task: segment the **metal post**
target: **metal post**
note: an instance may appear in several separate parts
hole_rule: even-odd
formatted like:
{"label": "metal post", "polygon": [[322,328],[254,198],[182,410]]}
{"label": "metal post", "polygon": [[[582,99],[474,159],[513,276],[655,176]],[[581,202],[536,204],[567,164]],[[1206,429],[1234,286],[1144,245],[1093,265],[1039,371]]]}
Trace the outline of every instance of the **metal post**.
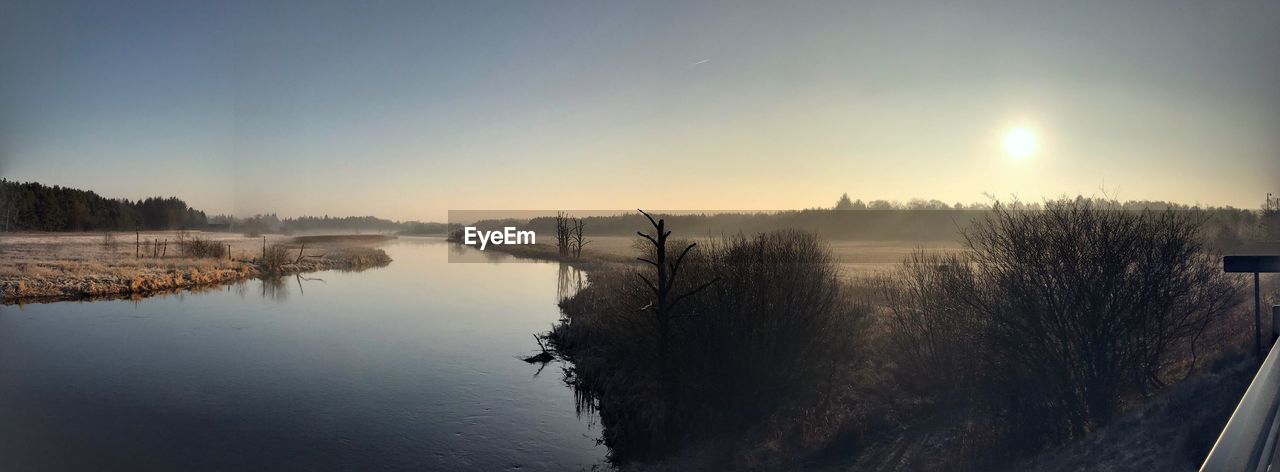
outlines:
{"label": "metal post", "polygon": [[1260,360],[1262,357],[1260,322],[1260,292],[1259,273],[1254,271],[1255,306],[1255,354]]}
{"label": "metal post", "polygon": [[1276,341],[1280,338],[1280,305],[1273,305],[1272,310],[1272,342],[1274,347]]}

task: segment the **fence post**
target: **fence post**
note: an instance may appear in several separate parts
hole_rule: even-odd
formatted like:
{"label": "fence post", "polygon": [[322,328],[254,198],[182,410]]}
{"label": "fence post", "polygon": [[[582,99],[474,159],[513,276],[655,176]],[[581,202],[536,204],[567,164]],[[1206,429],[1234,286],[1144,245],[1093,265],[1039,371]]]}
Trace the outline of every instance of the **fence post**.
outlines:
{"label": "fence post", "polygon": [[1272,310],[1272,339],[1273,347],[1278,338],[1280,340],[1280,305],[1273,305]]}

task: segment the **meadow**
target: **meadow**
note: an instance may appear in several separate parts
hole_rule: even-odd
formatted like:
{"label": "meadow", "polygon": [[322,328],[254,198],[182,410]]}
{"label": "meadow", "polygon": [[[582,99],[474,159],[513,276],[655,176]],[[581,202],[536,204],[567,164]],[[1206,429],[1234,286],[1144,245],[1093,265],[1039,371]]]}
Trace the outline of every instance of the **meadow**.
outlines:
{"label": "meadow", "polygon": [[270,273],[307,272],[329,268],[352,269],[388,264],[391,258],[374,246],[388,236],[359,235],[354,237],[330,236],[322,238],[275,235],[253,236],[231,233],[176,231],[64,233],[25,232],[0,234],[0,285],[4,303],[47,301],[110,296],[136,296],[154,292],[229,282]]}

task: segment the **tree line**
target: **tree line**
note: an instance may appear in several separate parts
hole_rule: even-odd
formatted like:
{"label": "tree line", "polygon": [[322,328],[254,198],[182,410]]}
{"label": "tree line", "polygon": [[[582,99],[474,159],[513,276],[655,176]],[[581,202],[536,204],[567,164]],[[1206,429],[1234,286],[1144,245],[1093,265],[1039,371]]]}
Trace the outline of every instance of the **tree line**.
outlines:
{"label": "tree line", "polygon": [[[794,229],[812,232],[828,239],[867,240],[948,241],[957,239],[958,230],[986,217],[994,210],[992,205],[982,203],[949,205],[941,201],[917,199],[907,203],[879,200],[868,203],[850,200],[846,193],[831,207],[765,212],[734,212],[673,214],[653,212],[654,217],[663,217],[669,224],[683,228],[686,235],[701,237],[741,233],[750,234],[787,229]],[[1270,197],[1260,210],[1225,207],[1203,207],[1164,201],[1123,201],[1079,196],[1068,200],[1088,205],[1096,205],[1127,212],[1156,211],[1172,211],[1192,213],[1205,217],[1206,221],[1199,228],[1209,248],[1217,250],[1233,250],[1252,241],[1280,241],[1280,200]],[[589,236],[628,236],[634,234],[634,228],[644,226],[648,220],[638,212],[609,216],[588,216],[581,219]],[[516,225],[533,230],[541,236],[558,235],[556,217],[534,217],[527,221],[503,219],[477,221],[474,225],[482,229],[499,229],[505,226]],[[999,205],[1002,210],[1017,212],[1045,210],[1044,203],[1013,201]]]}
{"label": "tree line", "polygon": [[89,231],[112,230],[167,230],[205,227],[207,220],[205,213],[190,207],[182,200],[175,197],[153,197],[137,200],[107,198],[90,191],[58,186],[48,186],[33,182],[15,182],[0,178],[0,231]]}
{"label": "tree line", "polygon": [[295,232],[330,230],[355,230],[397,232],[408,234],[444,234],[446,225],[442,223],[391,220],[370,216],[302,216],[294,218],[280,218],[275,213],[240,217],[222,214],[209,216],[176,197],[153,197],[137,200],[104,197],[92,191],[54,185],[50,186],[34,182],[17,182],[0,178],[0,231],[110,231],[208,229],[213,224],[224,230],[250,233]]}

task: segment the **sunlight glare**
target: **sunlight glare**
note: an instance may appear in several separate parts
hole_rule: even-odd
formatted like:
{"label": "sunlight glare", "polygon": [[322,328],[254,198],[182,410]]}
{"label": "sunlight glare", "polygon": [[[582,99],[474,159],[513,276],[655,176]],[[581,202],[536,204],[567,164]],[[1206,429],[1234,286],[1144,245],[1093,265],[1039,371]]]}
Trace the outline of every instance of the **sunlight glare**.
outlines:
{"label": "sunlight glare", "polygon": [[1003,142],[1003,147],[1008,156],[1019,159],[1025,158],[1034,153],[1036,145],[1036,141],[1034,136],[1031,131],[1024,127],[1017,127],[1010,130],[1005,136]]}

